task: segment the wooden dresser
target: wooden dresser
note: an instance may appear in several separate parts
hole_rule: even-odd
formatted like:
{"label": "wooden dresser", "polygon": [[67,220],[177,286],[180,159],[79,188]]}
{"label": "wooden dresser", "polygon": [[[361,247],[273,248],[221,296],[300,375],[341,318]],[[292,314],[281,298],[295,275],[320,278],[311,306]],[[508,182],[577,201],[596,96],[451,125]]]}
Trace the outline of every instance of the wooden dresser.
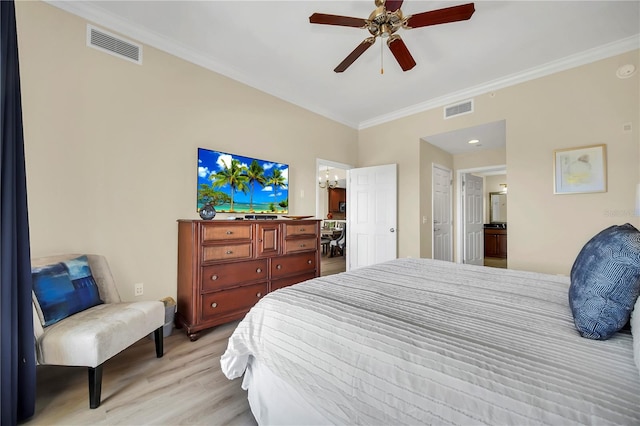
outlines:
{"label": "wooden dresser", "polygon": [[320,276],[320,220],[178,220],[178,277],[176,327],[184,327],[191,340],[198,340],[198,331],[231,321],[242,318],[255,303],[268,292],[306,280]]}

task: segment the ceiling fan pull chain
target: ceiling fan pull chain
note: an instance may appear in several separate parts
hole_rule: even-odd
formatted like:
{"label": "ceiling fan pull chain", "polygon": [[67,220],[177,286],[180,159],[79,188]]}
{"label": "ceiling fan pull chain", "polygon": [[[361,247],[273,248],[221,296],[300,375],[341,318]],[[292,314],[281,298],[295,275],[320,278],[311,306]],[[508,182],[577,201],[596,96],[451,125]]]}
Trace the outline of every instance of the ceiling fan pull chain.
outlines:
{"label": "ceiling fan pull chain", "polygon": [[381,49],[381,69],[380,71],[381,75],[384,74],[383,65],[383,44],[384,44],[381,39],[380,41]]}

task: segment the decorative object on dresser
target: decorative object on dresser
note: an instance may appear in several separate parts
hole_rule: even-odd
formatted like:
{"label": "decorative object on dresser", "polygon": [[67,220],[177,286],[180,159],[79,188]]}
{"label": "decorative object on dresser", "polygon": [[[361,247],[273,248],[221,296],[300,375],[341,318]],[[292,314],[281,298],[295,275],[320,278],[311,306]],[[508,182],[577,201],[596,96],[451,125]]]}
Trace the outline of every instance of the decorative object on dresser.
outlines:
{"label": "decorative object on dresser", "polygon": [[216,214],[216,212],[215,207],[211,204],[207,204],[200,208],[199,213],[200,217],[205,220],[210,220],[214,218]]}
{"label": "decorative object on dresser", "polygon": [[285,220],[265,220],[224,221],[178,220],[178,278],[176,327],[184,327],[192,342],[197,340],[199,331],[242,318],[259,299],[269,292],[303,281],[320,276],[320,221],[315,219]]}

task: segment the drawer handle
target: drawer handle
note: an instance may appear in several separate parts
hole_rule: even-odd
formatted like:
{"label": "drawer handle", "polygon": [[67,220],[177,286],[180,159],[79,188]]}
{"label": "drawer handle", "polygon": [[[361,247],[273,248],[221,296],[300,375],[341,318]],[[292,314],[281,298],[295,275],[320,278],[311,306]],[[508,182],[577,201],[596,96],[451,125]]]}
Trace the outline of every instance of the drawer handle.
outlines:
{"label": "drawer handle", "polygon": [[261,292],[259,292],[255,295],[259,298],[262,296]]}
{"label": "drawer handle", "polygon": [[278,264],[277,266],[276,264],[276,269],[278,269],[278,270],[282,269],[282,265]]}
{"label": "drawer handle", "polygon": [[233,234],[233,231],[229,230],[228,231],[227,229],[226,234],[229,235]]}
{"label": "drawer handle", "polygon": [[308,259],[310,260],[307,260],[307,262],[308,264],[312,264],[312,260]]}
{"label": "drawer handle", "polygon": [[257,268],[256,271],[256,273],[261,273],[262,271],[262,269],[261,268]]}
{"label": "drawer handle", "polygon": [[303,232],[307,229],[303,228],[300,228],[299,231],[301,232]]}
{"label": "drawer handle", "polygon": [[301,248],[305,247],[305,244],[304,243],[301,243],[299,247],[303,247]]}
{"label": "drawer handle", "polygon": [[215,280],[214,281],[218,279],[218,276],[215,274],[211,276],[211,280]]}
{"label": "drawer handle", "polygon": [[233,251],[231,250],[227,250],[226,253],[227,254],[229,255],[233,253]]}
{"label": "drawer handle", "polygon": [[215,302],[213,302],[212,304],[211,302],[211,307],[214,308],[215,308],[219,305]]}

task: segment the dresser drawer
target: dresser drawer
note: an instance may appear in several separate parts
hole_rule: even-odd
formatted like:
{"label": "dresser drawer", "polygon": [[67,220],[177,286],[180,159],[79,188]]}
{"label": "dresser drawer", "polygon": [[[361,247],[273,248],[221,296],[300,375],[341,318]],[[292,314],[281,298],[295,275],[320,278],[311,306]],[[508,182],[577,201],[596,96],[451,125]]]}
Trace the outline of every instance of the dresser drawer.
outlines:
{"label": "dresser drawer", "polygon": [[268,287],[267,283],[261,283],[237,288],[235,289],[205,294],[201,296],[201,311],[202,319],[205,320],[238,312],[246,312],[266,294]]}
{"label": "dresser drawer", "polygon": [[284,253],[288,254],[305,251],[315,251],[317,247],[317,238],[305,238],[291,239],[285,240],[284,245]]}
{"label": "dresser drawer", "polygon": [[316,252],[307,252],[309,253],[304,253],[276,258],[272,260],[271,269],[271,274],[272,278],[308,272],[312,272],[316,270]]}
{"label": "dresser drawer", "polygon": [[234,224],[232,223],[220,225],[219,223],[205,224],[202,227],[202,242],[231,240],[250,240],[252,236],[251,232],[252,230],[251,224]]}
{"label": "dresser drawer", "polygon": [[214,290],[219,290],[240,285],[245,282],[266,280],[268,275],[268,269],[267,260],[261,260],[245,262],[240,262],[207,266],[202,268],[201,285],[202,292],[206,292]]}
{"label": "dresser drawer", "polygon": [[313,235],[317,235],[317,229],[316,231],[317,222],[299,222],[295,223],[284,223],[284,234],[285,238],[293,236]]}
{"label": "dresser drawer", "polygon": [[252,246],[251,242],[240,244],[230,244],[220,245],[202,246],[202,262],[218,261],[238,259],[248,259],[252,257]]}
{"label": "dresser drawer", "polygon": [[273,280],[271,284],[270,291],[274,291],[278,289],[302,282],[308,280],[315,278],[316,276],[315,272],[310,272],[304,274],[280,279],[276,280]]}

